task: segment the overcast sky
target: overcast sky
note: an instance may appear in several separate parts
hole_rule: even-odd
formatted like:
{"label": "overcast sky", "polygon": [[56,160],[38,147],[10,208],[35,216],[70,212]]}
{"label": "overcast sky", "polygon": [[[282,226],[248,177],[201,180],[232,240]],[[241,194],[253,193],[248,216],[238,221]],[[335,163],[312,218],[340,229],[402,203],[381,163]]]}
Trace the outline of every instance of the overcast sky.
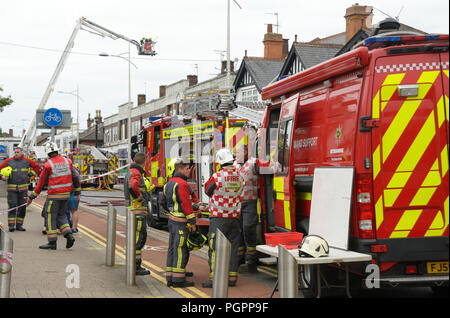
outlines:
{"label": "overcast sky", "polygon": [[[21,135],[22,127],[27,128],[41,100],[62,53],[78,20],[82,16],[106,28],[138,41],[143,37],[151,37],[158,42],[154,48],[158,54],[153,57],[139,56],[135,47],[131,45],[131,58],[138,68],[132,67],[132,100],[135,104],[137,94],[147,93],[147,101],[159,97],[159,86],[173,83],[198,72],[199,82],[209,79],[219,72],[220,62],[220,51],[226,51],[226,0],[73,0],[0,0],[0,85],[3,89],[2,96],[10,95],[15,102],[0,114],[0,126],[5,132],[12,127],[16,136]],[[80,127],[85,129],[88,112],[94,118],[96,109],[100,109],[104,118],[117,112],[117,106],[128,101],[128,62],[119,58],[98,56],[99,53],[120,54],[128,51],[128,41],[105,39],[81,29],[75,40],[75,44],[45,108],[70,109],[76,121],[76,97],[56,91],[73,92],[79,85],[79,95],[85,102],[80,101]],[[315,1],[287,0],[238,0],[241,10],[231,0],[231,59],[239,59],[238,67],[246,49],[249,56],[263,56],[263,39],[268,23],[276,24],[276,16],[272,13],[278,13],[278,33],[289,39],[290,47],[296,33],[299,41],[310,41],[317,37],[324,37],[345,31],[345,10],[357,0],[319,0]],[[381,11],[394,17],[399,14],[400,22],[429,33],[449,33],[448,0],[374,0],[370,1],[359,1],[360,5],[375,6],[373,22],[377,23],[386,17]]]}

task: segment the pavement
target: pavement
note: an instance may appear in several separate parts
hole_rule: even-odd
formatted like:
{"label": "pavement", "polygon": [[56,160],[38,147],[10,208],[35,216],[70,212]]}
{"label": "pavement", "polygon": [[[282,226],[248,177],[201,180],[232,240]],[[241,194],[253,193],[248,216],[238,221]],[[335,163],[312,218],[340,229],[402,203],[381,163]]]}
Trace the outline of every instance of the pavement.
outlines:
{"label": "pavement", "polygon": [[[10,298],[180,298],[210,298],[213,290],[202,288],[200,283],[208,279],[207,247],[192,252],[186,269],[195,273],[194,277],[188,279],[195,282],[195,286],[186,288],[166,287],[164,271],[167,252],[168,232],[148,227],[148,238],[142,252],[143,266],[151,271],[151,276],[136,276],[136,286],[126,286],[125,252],[125,217],[117,215],[115,266],[110,267],[105,265],[106,243],[106,213],[105,209],[80,204],[79,234],[74,235],[76,242],[70,250],[65,248],[66,240],[62,235],[58,236],[57,250],[40,250],[38,246],[47,243],[47,236],[42,234],[43,219],[40,212],[47,196],[41,194],[27,209],[24,225],[26,232],[5,232],[14,241],[13,264],[10,293]],[[228,289],[228,298],[267,298],[276,279],[276,272],[267,267],[255,275],[240,273],[238,286]],[[6,197],[0,197],[0,211],[8,209]],[[0,220],[7,228],[7,214],[0,214]]]}
{"label": "pavement", "polygon": [[[6,230],[6,234],[14,240],[13,261],[13,267],[10,291],[11,298],[122,298],[177,298],[182,296],[173,289],[166,286],[157,279],[151,276],[136,276],[136,286],[126,286],[126,280],[125,259],[116,253],[115,266],[109,267],[105,265],[105,248],[100,246],[97,242],[86,235],[80,234],[74,236],[76,241],[73,247],[69,249],[65,248],[66,239],[62,235],[58,236],[57,250],[40,250],[38,246],[47,243],[47,237],[41,233],[43,222],[40,206],[32,204],[27,209],[24,225],[26,232],[10,232]],[[0,197],[0,211],[8,209],[6,197]],[[7,226],[7,214],[0,214],[0,221]],[[79,281],[75,276],[79,271]]]}

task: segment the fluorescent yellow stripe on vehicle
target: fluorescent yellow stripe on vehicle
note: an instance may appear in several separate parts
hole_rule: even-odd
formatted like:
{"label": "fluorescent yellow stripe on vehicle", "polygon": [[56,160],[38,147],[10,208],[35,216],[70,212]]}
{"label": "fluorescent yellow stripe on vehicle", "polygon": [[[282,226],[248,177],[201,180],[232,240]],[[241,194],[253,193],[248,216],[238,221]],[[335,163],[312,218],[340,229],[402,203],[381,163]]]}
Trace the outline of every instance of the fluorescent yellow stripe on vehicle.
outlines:
{"label": "fluorescent yellow stripe on vehicle", "polygon": [[384,202],[386,207],[392,207],[395,201],[399,195],[401,193],[402,189],[390,189],[388,190],[384,190]]}
{"label": "fluorescent yellow stripe on vehicle", "polygon": [[285,201],[284,202],[284,209],[285,227],[286,229],[290,230],[292,229],[291,222],[290,206],[290,202],[291,201],[287,200]]}
{"label": "fluorescent yellow stripe on vehicle", "polygon": [[413,171],[429,145],[436,133],[434,116],[434,112],[433,110],[420,130],[417,136],[405,155],[397,168],[397,171]]}
{"label": "fluorescent yellow stripe on vehicle", "polygon": [[375,96],[372,102],[372,119],[378,119],[380,116],[380,96],[379,91],[378,91]]}
{"label": "fluorescent yellow stripe on vehicle", "polygon": [[381,160],[380,149],[380,145],[378,145],[373,154],[373,179],[375,180],[377,176],[381,169]]}
{"label": "fluorescent yellow stripe on vehicle", "polygon": [[441,179],[440,172],[438,171],[430,171],[423,182],[421,186],[424,187],[437,186],[441,184]]}
{"label": "fluorescent yellow stripe on vehicle", "polygon": [[449,167],[449,163],[447,146],[446,144],[441,152],[441,161],[442,177],[444,177],[447,172]]}
{"label": "fluorescent yellow stripe on vehicle", "polygon": [[389,183],[387,187],[388,188],[403,188],[407,182],[412,172],[398,172],[394,174]]}
{"label": "fluorescent yellow stripe on vehicle", "polygon": [[[444,96],[446,95],[443,95],[439,100],[437,104],[438,125],[438,127],[442,127],[441,126],[445,120],[445,111]],[[448,103],[447,104],[448,106]]]}
{"label": "fluorescent yellow stripe on vehicle", "polygon": [[278,192],[283,192],[284,194],[284,177],[274,177],[273,180],[273,189]]}
{"label": "fluorescent yellow stripe on vehicle", "polygon": [[438,187],[430,187],[428,188],[419,188],[419,189],[410,204],[410,206],[420,206],[427,205],[437,188]]}
{"label": "fluorescent yellow stripe on vehicle", "polygon": [[396,226],[395,231],[403,231],[412,230],[415,224],[419,218],[423,210],[405,210],[403,214]]}
{"label": "fluorescent yellow stripe on vehicle", "polygon": [[449,198],[448,195],[444,203],[444,219],[443,224],[439,229],[438,227],[440,224],[438,218],[442,219],[442,212],[438,213],[435,218],[430,228],[431,229],[426,232],[425,236],[442,236],[444,232],[449,224]]}
{"label": "fluorescent yellow stripe on vehicle", "polygon": [[[392,86],[394,88],[388,88],[384,89],[385,84],[386,85],[394,85],[400,84],[402,80],[405,74],[406,73],[401,73],[397,74],[391,74],[387,76],[386,77],[380,89],[376,94],[373,100],[372,105],[372,117],[373,119],[381,117],[380,116],[380,92],[381,90],[383,95],[381,98],[384,101],[388,101],[392,96],[395,91],[396,87]],[[383,108],[387,105],[386,104],[385,102]]]}
{"label": "fluorescent yellow stripe on vehicle", "polygon": [[380,196],[375,206],[376,220],[376,229],[378,230],[384,219],[383,199],[383,196]]}
{"label": "fluorescent yellow stripe on vehicle", "polygon": [[384,163],[398,141],[404,130],[407,126],[426,95],[439,74],[439,71],[433,71],[429,72],[423,72],[419,78],[418,83],[432,83],[419,85],[419,96],[412,100],[409,98],[403,103],[387,130],[382,139],[383,147],[383,163]]}

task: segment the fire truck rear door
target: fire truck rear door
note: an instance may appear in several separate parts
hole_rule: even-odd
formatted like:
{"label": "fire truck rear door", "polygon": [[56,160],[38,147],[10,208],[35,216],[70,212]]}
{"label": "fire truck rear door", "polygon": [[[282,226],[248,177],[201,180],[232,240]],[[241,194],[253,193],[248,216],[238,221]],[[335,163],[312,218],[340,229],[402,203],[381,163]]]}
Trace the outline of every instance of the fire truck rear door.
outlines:
{"label": "fire truck rear door", "polygon": [[411,54],[399,56],[394,55],[378,58],[375,65],[372,101],[372,119],[378,122],[378,127],[372,129],[373,176],[376,232],[377,239],[386,239],[437,236],[448,235],[449,227],[448,150],[448,52],[444,63],[441,62],[439,54]]}

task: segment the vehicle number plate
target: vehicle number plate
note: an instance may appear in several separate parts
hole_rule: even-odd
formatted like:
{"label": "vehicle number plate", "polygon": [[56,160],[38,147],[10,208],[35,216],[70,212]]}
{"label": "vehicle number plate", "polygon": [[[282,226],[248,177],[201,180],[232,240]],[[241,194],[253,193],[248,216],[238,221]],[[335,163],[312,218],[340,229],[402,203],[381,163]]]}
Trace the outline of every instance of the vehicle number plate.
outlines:
{"label": "vehicle number plate", "polygon": [[440,273],[449,273],[449,263],[448,261],[446,262],[427,262],[427,273],[431,274]]}

